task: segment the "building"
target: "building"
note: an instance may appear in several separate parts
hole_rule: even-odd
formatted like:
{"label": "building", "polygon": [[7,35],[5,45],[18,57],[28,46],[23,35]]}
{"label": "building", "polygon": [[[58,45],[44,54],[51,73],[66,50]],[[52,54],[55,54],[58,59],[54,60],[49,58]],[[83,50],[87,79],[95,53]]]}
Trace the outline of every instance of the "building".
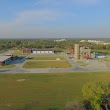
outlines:
{"label": "building", "polygon": [[98,59],[106,58],[106,56],[102,54],[99,53],[95,53],[95,57]]}
{"label": "building", "polygon": [[74,54],[72,53],[74,53],[74,49],[70,49],[69,52],[70,53]]}
{"label": "building", "polygon": [[33,48],[32,51],[32,53],[37,54],[35,53],[40,54],[50,54],[54,53],[54,50],[52,49],[39,49]]}
{"label": "building", "polygon": [[74,58],[77,59],[84,59],[95,58],[95,54],[93,53],[91,53],[91,49],[88,48],[90,47],[79,46],[79,44],[75,44],[74,51]]}
{"label": "building", "polygon": [[67,40],[65,39],[58,39],[53,41],[57,42],[62,42]]}
{"label": "building", "polygon": [[88,40],[89,43],[99,44],[103,44],[104,42],[105,41],[95,40]]}
{"label": "building", "polygon": [[11,56],[0,56],[0,65],[6,65],[7,64],[12,60]]}
{"label": "building", "polygon": [[23,51],[23,53],[28,53],[41,54],[49,54],[57,52],[53,49],[46,48],[44,49],[31,48],[24,48]]}
{"label": "building", "polygon": [[23,48],[23,53],[32,53],[32,49],[30,48]]}
{"label": "building", "polygon": [[83,59],[83,58],[87,59],[91,57],[91,49],[88,48],[90,47],[80,47],[80,58]]}
{"label": "building", "polygon": [[83,42],[87,42],[87,40],[81,40],[80,42],[85,43]]}

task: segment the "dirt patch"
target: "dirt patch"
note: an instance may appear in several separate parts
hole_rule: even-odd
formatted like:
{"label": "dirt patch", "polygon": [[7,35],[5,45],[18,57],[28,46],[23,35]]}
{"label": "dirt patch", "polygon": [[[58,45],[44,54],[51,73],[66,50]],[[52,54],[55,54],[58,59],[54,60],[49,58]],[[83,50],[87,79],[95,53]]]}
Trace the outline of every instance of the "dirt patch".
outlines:
{"label": "dirt patch", "polygon": [[15,81],[21,82],[27,80],[25,79],[18,79]]}

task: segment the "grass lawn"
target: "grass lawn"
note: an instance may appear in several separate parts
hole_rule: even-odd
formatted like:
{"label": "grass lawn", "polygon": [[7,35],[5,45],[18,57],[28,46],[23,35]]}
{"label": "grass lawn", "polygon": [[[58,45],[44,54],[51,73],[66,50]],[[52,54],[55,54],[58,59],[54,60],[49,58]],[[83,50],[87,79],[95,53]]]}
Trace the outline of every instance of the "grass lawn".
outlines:
{"label": "grass lawn", "polygon": [[[41,74],[0,74],[0,110],[64,110],[64,107],[67,102],[82,98],[82,94],[81,90],[84,84],[89,81],[104,81],[109,82],[110,80],[110,72],[106,73],[108,72],[93,73],[89,72],[91,73],[61,73],[51,74],[47,73]],[[52,109],[49,108],[54,108]]]}
{"label": "grass lawn", "polygon": [[67,60],[62,56],[37,56],[39,57],[34,57],[30,60],[57,60],[55,59],[60,58],[60,60]]}
{"label": "grass lawn", "polygon": [[6,52],[6,50],[0,50],[0,54]]}
{"label": "grass lawn", "polygon": [[97,52],[102,53],[108,55],[110,55],[110,50],[92,50],[92,52]]}
{"label": "grass lawn", "polygon": [[85,61],[77,61],[76,63],[80,66],[85,66],[87,65],[83,62]]}
{"label": "grass lawn", "polygon": [[37,62],[33,61],[30,61],[26,62],[23,66],[23,68],[55,68],[53,67],[60,68],[70,68],[71,66],[71,64],[69,62],[65,61],[37,61],[39,62],[35,61]]}
{"label": "grass lawn", "polygon": [[12,68],[16,65],[7,65],[1,66],[0,64],[0,69],[5,69]]}
{"label": "grass lawn", "polygon": [[14,50],[13,55],[21,55],[21,56],[25,55],[29,55],[29,53],[23,53],[23,51],[21,50]]}

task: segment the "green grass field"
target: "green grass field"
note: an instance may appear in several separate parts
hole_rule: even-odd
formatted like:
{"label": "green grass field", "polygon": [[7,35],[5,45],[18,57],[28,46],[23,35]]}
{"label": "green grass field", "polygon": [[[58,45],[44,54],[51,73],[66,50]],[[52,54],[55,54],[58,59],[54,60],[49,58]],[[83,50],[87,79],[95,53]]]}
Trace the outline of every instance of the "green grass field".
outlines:
{"label": "green grass field", "polygon": [[60,60],[67,60],[62,56],[36,56],[38,57],[34,57],[30,60],[57,60],[55,59],[60,58]]}
{"label": "green grass field", "polygon": [[97,52],[102,53],[108,55],[110,55],[110,50],[92,50],[92,52]]}
{"label": "green grass field", "polygon": [[0,64],[0,69],[6,69],[15,67],[15,65],[7,65],[1,66]]}
{"label": "green grass field", "polygon": [[76,63],[80,66],[85,66],[87,65],[83,62],[85,61],[77,61]]}
{"label": "green grass field", "polygon": [[[110,72],[101,72],[99,73],[61,73],[51,74],[47,73],[41,74],[0,74],[0,110],[64,110],[65,105],[67,102],[82,98],[82,94],[81,90],[84,84],[89,81],[110,81]],[[52,108],[54,109],[49,109]]]}
{"label": "green grass field", "polygon": [[0,50],[0,54],[6,52],[6,50]]}
{"label": "green grass field", "polygon": [[70,68],[71,66],[71,64],[66,61],[39,61],[37,62],[33,61],[30,61],[26,62],[23,66],[23,68]]}
{"label": "green grass field", "polygon": [[21,55],[21,56],[25,55],[29,55],[29,53],[23,53],[23,51],[21,50],[14,50],[13,55]]}

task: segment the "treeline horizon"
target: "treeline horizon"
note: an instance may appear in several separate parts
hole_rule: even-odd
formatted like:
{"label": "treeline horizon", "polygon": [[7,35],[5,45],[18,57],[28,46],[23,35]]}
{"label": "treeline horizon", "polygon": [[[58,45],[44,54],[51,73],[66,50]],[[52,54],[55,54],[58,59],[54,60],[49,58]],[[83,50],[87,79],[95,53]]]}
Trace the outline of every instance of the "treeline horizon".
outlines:
{"label": "treeline horizon", "polygon": [[80,40],[72,40],[72,39],[60,42],[59,42],[52,40],[41,40],[43,39],[39,40],[34,40],[36,39],[32,40],[32,39],[30,40],[0,40],[0,50],[10,49],[14,49],[17,48],[15,49],[30,48],[52,48],[67,49],[74,49],[74,44],[78,43],[80,46],[86,46],[90,48],[90,49],[97,50],[110,50],[110,45],[106,45],[100,44],[96,45],[98,44],[89,43],[87,42],[81,43]]}

